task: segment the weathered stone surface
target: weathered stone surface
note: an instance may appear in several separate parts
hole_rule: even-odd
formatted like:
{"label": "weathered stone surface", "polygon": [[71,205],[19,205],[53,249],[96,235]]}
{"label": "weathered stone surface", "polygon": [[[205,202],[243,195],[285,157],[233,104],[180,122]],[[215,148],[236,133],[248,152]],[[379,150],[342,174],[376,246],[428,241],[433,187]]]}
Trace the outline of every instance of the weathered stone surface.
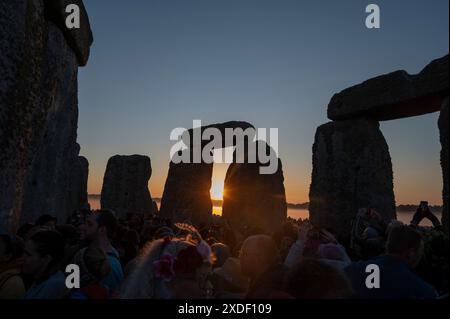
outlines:
{"label": "weathered stone surface", "polygon": [[[225,180],[222,216],[228,220],[233,229],[243,234],[246,230],[251,228],[256,229],[268,234],[272,234],[280,230],[287,217],[287,208],[284,184],[284,179],[281,160],[277,158],[274,159],[278,161],[278,168],[274,174],[261,174],[260,170],[261,162],[251,163],[247,161],[243,163],[231,163],[228,169]],[[266,142],[259,142],[258,147],[268,148]]]}
{"label": "weathered stone surface", "polygon": [[396,218],[395,207],[395,200],[393,190],[393,177],[391,160],[387,144],[379,128],[379,122],[365,119],[359,119],[327,123],[321,126],[317,130],[313,147],[313,170],[309,196],[310,200],[309,208],[311,221],[314,225],[331,229],[345,242],[350,234],[351,222],[360,207],[369,207],[377,210],[386,221]]}
{"label": "weathered stone surface", "polygon": [[443,103],[438,123],[440,132],[440,139],[442,147],[441,152],[441,163],[443,174],[443,202],[442,223],[447,232],[449,231],[449,98],[447,97]]}
{"label": "weathered stone surface", "polygon": [[[0,69],[2,73],[0,80],[0,154],[0,231],[14,232],[21,220],[29,221],[39,214],[48,213],[61,215],[63,219],[67,211],[78,208],[67,204],[74,186],[70,184],[71,179],[68,173],[73,169],[73,164],[78,158],[79,147],[76,143],[77,111],[77,72],[78,62],[74,53],[67,43],[60,29],[45,19],[44,0],[12,0],[0,2]],[[66,178],[63,184],[52,183],[44,185],[43,181],[50,181],[51,176],[60,181]],[[33,179],[37,176],[44,179],[38,184],[33,185]],[[51,194],[57,188],[57,195],[47,198],[44,194]],[[61,212],[55,207],[65,207]],[[40,194],[45,197],[39,198]],[[42,168],[42,172],[37,171]]]}
{"label": "weathered stone surface", "polygon": [[40,137],[46,123],[46,116],[49,106],[49,95],[41,95],[40,92],[47,83],[44,76],[46,66],[47,31],[48,27],[43,18],[43,4],[39,1],[10,1],[0,3],[0,39],[1,43],[0,60],[0,67],[2,74],[0,81],[0,142],[2,151],[0,163],[0,199],[1,229],[10,230],[17,227],[20,217],[23,189],[23,180],[33,155],[33,151],[39,143]]}
{"label": "weathered stone surface", "polygon": [[376,120],[387,120],[415,116],[433,112],[439,111],[441,107],[443,99],[448,93],[449,83],[448,76],[449,70],[448,55],[433,61],[427,66],[417,75],[411,75],[404,71],[398,71],[377,77],[366,81],[358,85],[348,88],[333,96],[328,106],[328,117],[332,120],[340,120],[361,117],[369,117]]}
{"label": "weathered stone surface", "polygon": [[46,26],[43,22],[43,4],[39,1],[30,1],[17,0],[13,1],[0,1],[0,68],[1,72],[0,83],[0,221],[0,232],[12,230],[18,226],[22,199],[22,184],[32,153],[32,149],[37,143],[38,137],[44,127],[47,107],[38,93],[44,82],[42,66],[45,56]]}
{"label": "weathered stone surface", "polygon": [[117,217],[126,217],[126,213],[134,213],[139,214],[152,213],[153,209],[152,199],[148,187],[148,183],[152,173],[150,157],[140,155],[124,156],[116,155],[109,159],[104,177],[101,195],[101,205],[102,209],[112,209],[117,215]]}
{"label": "weathered stone surface", "polygon": [[77,90],[77,82],[78,64],[74,52],[68,47],[60,30],[51,23],[48,30],[47,54],[46,63],[48,67],[45,71],[44,76],[49,79],[46,89],[42,91],[42,95],[48,94],[48,109],[46,118],[45,127],[40,138],[41,142],[36,150],[24,184],[24,191],[21,223],[34,221],[37,217],[43,214],[49,214],[57,217],[60,222],[64,222],[73,210],[82,208],[71,201],[71,193],[73,178],[71,174],[77,165],[80,146],[76,143],[77,137],[78,105]]}
{"label": "weathered stone surface", "polygon": [[[210,223],[212,214],[212,205],[210,193],[213,164],[205,163],[201,161],[200,163],[178,163],[176,164],[171,161],[162,199],[160,210],[160,215],[165,218],[169,218],[176,222],[190,222],[196,226],[207,225]],[[188,158],[193,159],[193,152],[197,149],[201,152],[203,149],[211,140],[201,141],[200,145],[193,144],[193,133],[199,133],[200,135],[208,128],[217,128],[220,132],[223,138],[221,142],[222,147],[234,146],[233,140],[230,144],[225,139],[225,129],[230,128],[234,129],[239,128],[244,131],[254,126],[246,122],[231,121],[224,123],[210,125],[188,130],[183,136],[183,141],[189,148],[183,152],[189,153]]]}
{"label": "weathered stone surface", "polygon": [[[90,52],[90,47],[93,42],[93,37],[87,13],[82,0],[44,0],[45,6],[45,15],[47,19],[55,23],[63,33],[67,42],[77,56],[78,64],[81,66],[86,66]],[[80,28],[67,29],[66,25],[66,19],[69,14],[65,12],[67,5],[74,4],[80,8]]]}

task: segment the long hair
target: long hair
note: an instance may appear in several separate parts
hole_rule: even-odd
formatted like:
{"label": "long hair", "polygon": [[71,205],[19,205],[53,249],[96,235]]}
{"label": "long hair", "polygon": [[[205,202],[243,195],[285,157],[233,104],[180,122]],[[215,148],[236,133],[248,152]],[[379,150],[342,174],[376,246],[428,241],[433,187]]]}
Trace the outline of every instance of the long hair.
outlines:
{"label": "long hair", "polygon": [[125,280],[122,286],[120,297],[124,299],[167,299],[171,297],[163,280],[155,277],[155,272],[154,263],[161,258],[163,254],[168,253],[176,257],[180,251],[190,246],[196,246],[192,243],[181,239],[174,239],[170,241],[160,239],[147,243],[139,257],[137,257],[136,263],[128,276]]}

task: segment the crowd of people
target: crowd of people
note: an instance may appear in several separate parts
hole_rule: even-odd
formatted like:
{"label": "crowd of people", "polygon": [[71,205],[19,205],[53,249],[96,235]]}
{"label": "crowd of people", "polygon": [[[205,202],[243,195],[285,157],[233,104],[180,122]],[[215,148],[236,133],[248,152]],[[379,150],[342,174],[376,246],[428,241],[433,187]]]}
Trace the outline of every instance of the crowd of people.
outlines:
{"label": "crowd of people", "polygon": [[[448,292],[448,237],[439,224],[432,228],[420,228],[417,221],[427,215],[419,211],[409,226],[395,220],[387,224],[374,209],[364,208],[359,210],[353,224],[349,242],[341,244],[330,230],[315,227],[307,220],[294,220],[289,218],[279,233],[267,234],[258,229],[250,227],[237,234],[224,219],[216,217],[211,225],[196,228],[188,223],[173,223],[156,215],[129,214],[125,219],[118,219],[112,210],[82,210],[74,212],[65,224],[58,224],[56,218],[45,214],[32,224],[23,224],[14,236],[0,235],[0,299],[139,299],[143,298],[172,299],[212,298],[219,299],[316,299],[372,298],[432,299],[445,297]],[[367,265],[377,265],[380,270],[380,284],[375,289],[367,286]],[[79,285],[67,287],[68,265],[77,265],[79,269]]]}

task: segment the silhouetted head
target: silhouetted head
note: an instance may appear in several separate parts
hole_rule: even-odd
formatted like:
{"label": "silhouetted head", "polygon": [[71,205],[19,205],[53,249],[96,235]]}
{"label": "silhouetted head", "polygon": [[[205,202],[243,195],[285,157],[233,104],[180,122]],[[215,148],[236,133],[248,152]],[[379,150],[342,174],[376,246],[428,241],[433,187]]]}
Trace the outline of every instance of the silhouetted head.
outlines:
{"label": "silhouetted head", "polygon": [[421,201],[419,205],[419,208],[422,210],[426,210],[428,207],[428,202],[426,201]]}
{"label": "silhouetted head", "polygon": [[97,210],[87,219],[86,224],[86,239],[92,241],[100,238],[107,239],[110,241],[114,238],[118,225],[117,219],[112,211],[108,210]]}
{"label": "silhouetted head", "polygon": [[58,232],[46,230],[44,231],[40,231],[32,235],[25,243],[25,252],[23,268],[23,273],[28,276],[32,277],[36,281],[44,279],[57,271],[59,264],[63,257],[65,244],[62,236]]}
{"label": "silhouetted head", "polygon": [[99,281],[106,277],[111,272],[111,267],[107,256],[103,250],[99,246],[91,244],[87,247],[80,250],[74,257],[73,263],[79,266],[80,270],[81,286],[84,286],[96,281]]}
{"label": "silhouetted head", "polygon": [[306,258],[291,269],[288,278],[288,285],[287,289],[289,294],[298,299],[342,299],[350,297],[352,293],[351,283],[342,271],[337,268],[317,259]]}
{"label": "silhouetted head", "polygon": [[268,270],[279,262],[279,252],[277,247],[272,238],[266,235],[255,235],[247,238],[243,243],[240,254],[242,273],[253,280]]}
{"label": "silhouetted head", "polygon": [[386,253],[399,259],[400,259],[406,263],[412,268],[416,267],[420,260],[422,256],[423,252],[423,243],[422,236],[415,230],[408,226],[405,225],[392,228],[388,236],[386,247]]}

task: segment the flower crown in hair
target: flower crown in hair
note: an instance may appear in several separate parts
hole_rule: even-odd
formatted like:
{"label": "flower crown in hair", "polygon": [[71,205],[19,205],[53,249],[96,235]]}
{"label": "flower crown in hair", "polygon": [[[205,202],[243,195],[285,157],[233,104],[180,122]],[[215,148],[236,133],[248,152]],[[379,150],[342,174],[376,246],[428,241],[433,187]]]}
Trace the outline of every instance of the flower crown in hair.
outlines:
{"label": "flower crown in hair", "polygon": [[[180,251],[176,257],[169,253],[163,254],[160,259],[154,262],[155,277],[169,282],[176,274],[191,274],[205,262],[211,262],[211,258],[212,252],[210,246],[202,238],[198,232],[193,226],[186,224],[174,224],[179,228],[189,232],[188,238],[191,243],[196,244],[188,247]],[[168,237],[164,237],[164,246],[168,244],[172,240]]]}

